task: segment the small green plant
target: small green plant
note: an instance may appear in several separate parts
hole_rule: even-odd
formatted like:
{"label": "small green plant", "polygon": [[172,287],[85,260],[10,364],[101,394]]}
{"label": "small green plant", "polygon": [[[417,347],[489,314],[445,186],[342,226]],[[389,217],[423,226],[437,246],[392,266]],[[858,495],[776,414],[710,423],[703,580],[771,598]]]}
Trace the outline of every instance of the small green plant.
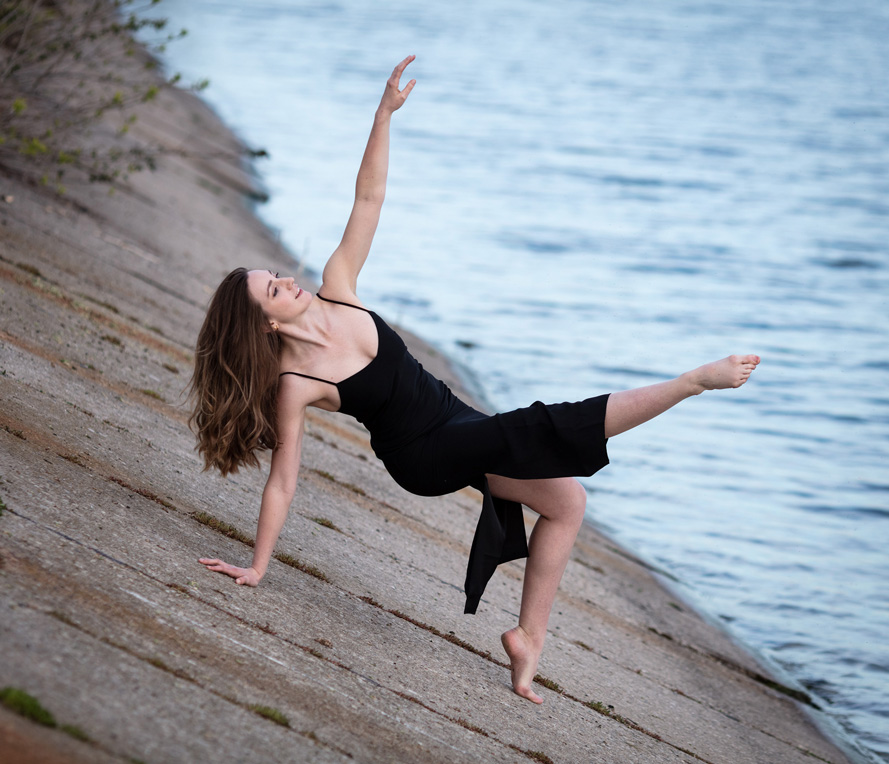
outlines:
{"label": "small green plant", "polygon": [[487,732],[483,729],[469,722],[462,718],[458,718],[453,720],[459,725],[466,729],[481,735],[485,737],[489,736]]}
{"label": "small green plant", "polygon": [[[148,489],[138,488],[131,485],[124,480],[113,476],[106,478],[111,482],[115,483],[128,490],[152,501],[169,510],[175,510],[176,506],[169,501],[160,497],[156,494]],[[121,431],[127,431],[125,429]]]}
{"label": "small green plant", "polygon": [[360,496],[367,496],[366,492],[361,488],[350,483],[343,482],[342,485],[354,493]]}
{"label": "small green plant", "polygon": [[248,705],[249,709],[258,715],[284,727],[290,727],[290,723],[288,718],[283,713],[276,709],[263,705],[258,704]]}
{"label": "small green plant", "polygon": [[[65,0],[0,0],[0,104],[0,166],[63,192],[63,177],[72,166],[85,172],[91,181],[110,182],[126,178],[129,173],[153,167],[160,149],[147,149],[122,140],[137,119],[137,107],[156,98],[162,87],[179,84],[179,74],[163,79],[152,53],[162,53],[169,42],[184,37],[187,31],[168,32],[166,20],[142,15],[161,0]],[[117,135],[96,142],[89,133],[102,122]],[[208,83],[199,81],[191,89],[201,90]]]}
{"label": "small green plant", "polygon": [[316,523],[322,526],[336,531],[341,532],[339,528],[331,521],[329,519],[321,517],[315,517],[311,519]]}
{"label": "small green plant", "polygon": [[152,657],[147,660],[148,663],[156,668],[169,673],[170,670],[166,663],[161,659],[156,657]]}
{"label": "small green plant", "polygon": [[61,725],[60,729],[73,738],[85,742],[92,742],[92,739],[80,728],[74,725],[69,725]]}
{"label": "small green plant", "polygon": [[525,750],[514,744],[509,744],[507,746],[533,760],[541,762],[544,764],[553,764],[552,760],[545,754],[539,751]]}
{"label": "small green plant", "polygon": [[313,468],[312,471],[321,477],[329,481],[346,488],[360,496],[365,496],[367,495],[365,491],[359,487],[347,482],[341,481],[335,476],[327,471]]}
{"label": "small green plant", "polygon": [[646,730],[634,722],[615,712],[613,705],[604,704],[598,701],[585,701],[584,705],[606,716],[634,729],[645,732],[650,735]]}
{"label": "small green plant", "polygon": [[561,694],[564,690],[556,682],[545,677],[539,674],[534,677],[534,681],[549,689],[553,691]]}
{"label": "small green plant", "polygon": [[254,546],[254,540],[232,525],[220,520],[205,512],[196,512],[191,516],[198,522],[225,536],[241,542],[251,547]]}
{"label": "small green plant", "polygon": [[143,389],[142,392],[146,395],[155,399],[163,402],[165,400],[161,394],[151,389]]}
{"label": "small green plant", "polygon": [[8,686],[0,690],[0,703],[10,710],[36,723],[49,727],[55,728],[57,724],[52,714],[42,706],[36,698],[21,689]]}
{"label": "small green plant", "polygon": [[274,558],[287,565],[317,578],[322,581],[329,582],[329,578],[323,572],[313,565],[305,563],[301,561],[289,554],[285,553],[275,553]]}
{"label": "small green plant", "polygon": [[25,263],[16,263],[17,267],[22,270],[37,278],[43,278],[42,274],[39,269],[32,265]]}
{"label": "small green plant", "polygon": [[94,298],[87,296],[86,298],[103,308],[115,314],[119,315],[120,313],[119,309],[113,305],[107,302],[94,299]]}
{"label": "small green plant", "polygon": [[370,605],[393,615],[431,633],[436,636],[494,663],[506,668],[507,664],[501,662],[491,656],[490,652],[480,650],[466,641],[458,637],[452,632],[444,633],[435,627],[427,624],[411,617],[398,610],[390,609],[368,596],[361,596],[359,599]]}
{"label": "small green plant", "polygon": [[155,657],[151,657],[146,659],[149,664],[158,669],[179,678],[190,682],[194,681],[190,675],[179,669],[173,668],[166,664],[162,659]]}

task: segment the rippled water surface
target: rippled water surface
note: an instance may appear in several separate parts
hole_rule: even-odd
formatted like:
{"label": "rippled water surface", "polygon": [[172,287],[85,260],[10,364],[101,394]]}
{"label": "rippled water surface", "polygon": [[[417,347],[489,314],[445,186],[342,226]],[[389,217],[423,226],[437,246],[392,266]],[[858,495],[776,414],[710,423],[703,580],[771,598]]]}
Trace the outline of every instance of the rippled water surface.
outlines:
{"label": "rippled water surface", "polygon": [[261,213],[310,267],[319,268],[338,241],[352,202],[354,177],[383,83],[395,62],[410,52],[419,56],[409,71],[420,83],[393,124],[389,198],[360,291],[365,302],[436,343],[473,369],[496,408],[580,397],[647,384],[733,351],[760,353],[764,360],[749,386],[702,397],[611,443],[612,466],[589,481],[591,520],[681,580],[683,593],[805,688],[870,761],[889,758],[889,147],[889,6],[882,0],[759,0],[735,2],[451,1],[446,3],[166,0],[160,11],[191,35],[168,49],[172,69],[213,82],[206,96],[251,145],[269,150],[271,159],[259,166],[272,197]]}

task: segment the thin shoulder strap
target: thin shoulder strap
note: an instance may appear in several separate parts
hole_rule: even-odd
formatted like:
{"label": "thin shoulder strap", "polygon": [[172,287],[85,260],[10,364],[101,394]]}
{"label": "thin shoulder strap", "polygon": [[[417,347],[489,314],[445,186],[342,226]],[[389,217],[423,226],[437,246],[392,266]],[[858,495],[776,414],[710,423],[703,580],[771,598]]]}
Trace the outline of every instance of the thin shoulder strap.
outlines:
{"label": "thin shoulder strap", "polygon": [[369,309],[359,306],[348,303],[327,298],[323,297],[320,293],[316,293],[316,296],[323,301],[327,302],[341,305],[365,311],[365,312],[372,313]]}
{"label": "thin shoulder strap", "polygon": [[337,383],[327,380],[309,375],[291,371],[284,371],[279,374],[279,377],[288,374],[310,379],[326,383],[337,387]]}

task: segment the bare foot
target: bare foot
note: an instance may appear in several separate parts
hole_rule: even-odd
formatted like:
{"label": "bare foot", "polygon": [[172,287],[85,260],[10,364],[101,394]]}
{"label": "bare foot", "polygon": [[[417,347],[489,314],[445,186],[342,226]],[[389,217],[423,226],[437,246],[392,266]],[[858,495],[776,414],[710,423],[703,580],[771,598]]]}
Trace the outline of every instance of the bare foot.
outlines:
{"label": "bare foot", "polygon": [[739,387],[745,383],[753,371],[760,362],[760,356],[752,355],[731,355],[721,360],[707,364],[687,373],[688,377],[694,388],[694,394],[698,394],[706,390],[733,388]]}
{"label": "bare foot", "polygon": [[514,691],[519,695],[537,704],[543,703],[543,699],[530,688],[536,673],[541,650],[534,649],[529,638],[521,627],[517,627],[501,634],[501,641],[510,660],[512,680]]}

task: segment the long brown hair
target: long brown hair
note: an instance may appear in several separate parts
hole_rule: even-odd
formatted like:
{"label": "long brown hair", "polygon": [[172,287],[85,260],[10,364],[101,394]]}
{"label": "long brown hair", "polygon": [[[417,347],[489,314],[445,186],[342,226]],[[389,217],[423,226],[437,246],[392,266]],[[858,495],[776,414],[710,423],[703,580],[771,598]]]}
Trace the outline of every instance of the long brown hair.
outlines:
{"label": "long brown hair", "polygon": [[243,465],[259,466],[256,451],[275,447],[277,442],[275,427],[279,340],[277,334],[271,331],[261,308],[250,296],[247,289],[247,269],[239,268],[230,273],[220,284],[213,296],[197,340],[194,372],[190,385],[190,395],[194,405],[189,424],[197,436],[197,449],[204,459],[204,469],[217,468],[224,476]]}

